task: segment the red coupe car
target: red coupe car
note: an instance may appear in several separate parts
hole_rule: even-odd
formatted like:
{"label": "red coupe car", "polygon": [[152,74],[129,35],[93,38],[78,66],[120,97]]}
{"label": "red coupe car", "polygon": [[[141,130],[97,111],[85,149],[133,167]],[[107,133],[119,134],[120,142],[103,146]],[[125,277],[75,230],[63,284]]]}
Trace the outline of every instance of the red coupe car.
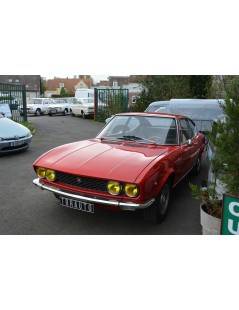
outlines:
{"label": "red coupe car", "polygon": [[133,211],[142,209],[146,222],[161,223],[167,213],[171,189],[191,171],[195,174],[199,173],[201,165],[201,158],[205,143],[205,136],[198,131],[193,121],[184,116],[168,114],[148,113],[143,113],[124,113],[115,115],[112,119],[95,138],[76,142],[60,146],[49,151],[38,158],[33,165],[38,178],[34,179],[34,184],[45,190],[52,192],[59,201],[62,206],[93,213],[95,207],[103,207],[108,209],[127,210]]}

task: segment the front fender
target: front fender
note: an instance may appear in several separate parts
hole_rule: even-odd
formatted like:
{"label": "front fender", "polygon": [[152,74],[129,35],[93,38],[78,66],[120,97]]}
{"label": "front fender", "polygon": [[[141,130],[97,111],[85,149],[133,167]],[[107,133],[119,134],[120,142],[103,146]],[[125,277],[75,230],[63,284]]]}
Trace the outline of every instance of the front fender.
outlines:
{"label": "front fender", "polygon": [[146,178],[146,180],[143,187],[142,198],[147,199],[151,197],[152,198],[156,198],[160,192],[162,188],[168,179],[174,176],[174,172],[173,168],[164,169],[161,167],[159,167],[159,169],[149,176],[149,174]]}

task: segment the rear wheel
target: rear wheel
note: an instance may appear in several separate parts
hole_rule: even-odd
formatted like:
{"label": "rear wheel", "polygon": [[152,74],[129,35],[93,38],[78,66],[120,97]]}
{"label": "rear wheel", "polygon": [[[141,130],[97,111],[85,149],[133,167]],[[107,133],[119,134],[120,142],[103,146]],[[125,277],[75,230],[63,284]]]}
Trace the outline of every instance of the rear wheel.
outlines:
{"label": "rear wheel", "polygon": [[86,115],[84,111],[82,111],[81,114],[83,119],[86,119]]}
{"label": "rear wheel", "polygon": [[67,116],[68,112],[66,108],[63,112],[63,116]]}
{"label": "rear wheel", "polygon": [[192,175],[196,176],[197,175],[200,173],[201,167],[201,162],[202,156],[200,156],[197,161],[192,170]]}
{"label": "rear wheel", "polygon": [[164,185],[159,194],[156,198],[155,202],[148,208],[143,210],[144,220],[151,223],[158,224],[162,222],[165,218],[167,214],[170,197],[171,183],[169,179]]}

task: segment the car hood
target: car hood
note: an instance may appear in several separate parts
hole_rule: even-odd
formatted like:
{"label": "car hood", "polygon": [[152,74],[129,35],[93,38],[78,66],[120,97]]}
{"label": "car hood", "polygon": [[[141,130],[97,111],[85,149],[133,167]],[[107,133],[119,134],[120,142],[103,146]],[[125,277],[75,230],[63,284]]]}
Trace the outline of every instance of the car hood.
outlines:
{"label": "car hood", "polygon": [[101,142],[97,139],[91,139],[69,144],[56,148],[41,156],[34,164],[35,165],[49,168],[71,174],[107,179],[118,180],[124,182],[134,182],[141,172],[153,161],[160,156],[167,152],[167,147],[162,147],[149,145],[145,145],[137,143],[130,143],[122,142],[118,144],[116,143],[112,143]]}
{"label": "car hood", "polygon": [[0,137],[5,139],[10,138],[14,138],[12,137],[17,136],[21,137],[25,136],[30,132],[26,127],[11,120],[7,118],[1,118],[0,121]]}

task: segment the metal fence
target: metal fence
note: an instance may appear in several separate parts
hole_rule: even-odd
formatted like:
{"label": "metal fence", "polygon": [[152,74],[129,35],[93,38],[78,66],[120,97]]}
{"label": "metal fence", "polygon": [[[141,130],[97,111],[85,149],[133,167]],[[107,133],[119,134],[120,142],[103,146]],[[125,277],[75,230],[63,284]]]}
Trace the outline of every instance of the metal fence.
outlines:
{"label": "metal fence", "polygon": [[0,83],[0,112],[4,113],[6,117],[11,117],[12,120],[19,122],[27,121],[26,100],[26,90],[25,85],[13,84],[8,84]]}
{"label": "metal fence", "polygon": [[109,117],[117,113],[126,112],[128,111],[128,106],[129,96],[128,89],[109,89],[111,88],[103,89],[99,89],[95,88],[94,94],[95,110],[95,115],[94,119],[97,121],[103,122]]}

